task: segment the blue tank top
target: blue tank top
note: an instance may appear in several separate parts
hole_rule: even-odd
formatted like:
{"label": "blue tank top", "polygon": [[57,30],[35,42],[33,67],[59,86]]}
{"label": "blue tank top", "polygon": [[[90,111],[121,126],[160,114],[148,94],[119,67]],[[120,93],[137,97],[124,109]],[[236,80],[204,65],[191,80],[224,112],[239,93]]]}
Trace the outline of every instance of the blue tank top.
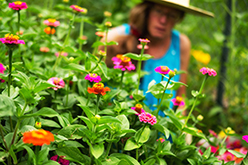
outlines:
{"label": "blue tank top", "polygon": [[[162,78],[160,74],[154,71],[155,68],[159,66],[166,66],[172,70],[176,69],[180,71],[180,34],[177,30],[172,30],[171,41],[171,43],[167,52],[165,52],[164,56],[158,59],[150,59],[144,62],[143,66],[143,70],[148,72],[149,74],[150,75],[145,75],[142,80],[140,87],[141,90],[143,90],[146,97],[145,103],[151,108],[149,109],[155,110],[156,108],[151,106],[157,103],[157,99],[150,93],[145,93],[148,89],[148,85],[152,80],[156,80],[156,84],[160,82]],[[125,26],[125,31],[126,35],[130,34],[130,26],[127,24],[123,24],[124,28]],[[172,99],[176,97],[176,91],[171,91],[167,90],[166,93],[170,93],[173,94],[173,95]],[[177,75],[171,80],[178,82],[181,76]],[[171,102],[170,101],[170,105],[171,109],[173,107],[173,103]],[[164,116],[164,113],[160,112],[159,111],[159,115]],[[164,81],[168,81],[165,78]]]}

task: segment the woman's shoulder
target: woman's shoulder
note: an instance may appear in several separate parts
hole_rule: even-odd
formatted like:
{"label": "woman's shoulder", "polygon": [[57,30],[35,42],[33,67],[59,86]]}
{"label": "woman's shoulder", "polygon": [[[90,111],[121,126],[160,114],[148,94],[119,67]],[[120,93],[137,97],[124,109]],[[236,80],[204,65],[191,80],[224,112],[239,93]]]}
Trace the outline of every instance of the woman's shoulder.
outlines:
{"label": "woman's shoulder", "polygon": [[126,23],[124,24],[123,24],[119,26],[111,28],[108,33],[108,40],[116,40],[114,39],[120,37],[118,36],[129,35],[130,33],[130,25]]}
{"label": "woman's shoulder", "polygon": [[180,34],[180,48],[181,56],[190,56],[191,44],[190,40],[187,35],[183,34]]}

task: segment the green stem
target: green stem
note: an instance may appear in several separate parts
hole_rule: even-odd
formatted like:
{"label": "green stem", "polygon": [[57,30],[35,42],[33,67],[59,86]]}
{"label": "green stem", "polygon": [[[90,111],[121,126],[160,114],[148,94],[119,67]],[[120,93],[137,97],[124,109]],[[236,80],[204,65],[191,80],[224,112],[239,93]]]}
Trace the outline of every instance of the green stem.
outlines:
{"label": "green stem", "polygon": [[66,102],[65,106],[67,107],[68,103],[68,99],[69,95],[68,97],[70,88],[69,86],[70,80],[68,80],[66,92]]}
{"label": "green stem", "polygon": [[[106,152],[106,157],[108,157],[110,149],[112,145],[112,141],[110,143],[109,141]],[[113,139],[112,135],[112,133],[110,138],[111,140]]]}
{"label": "green stem", "polygon": [[19,36],[20,34],[20,10],[17,10],[18,18],[18,22],[17,26],[18,30],[17,28],[18,31]]}
{"label": "green stem", "polygon": [[121,78],[121,80],[119,88],[122,88],[123,81],[124,73],[126,72],[122,71]]}
{"label": "green stem", "polygon": [[[80,35],[80,39],[81,41],[81,37],[83,37],[84,21],[84,18],[82,18],[82,20],[80,24],[80,33],[79,37]],[[82,50],[82,44],[80,41],[79,45],[79,50]]]}
{"label": "green stem", "polygon": [[139,158],[139,151],[138,153],[139,148],[137,148],[136,151],[136,158],[137,162]]}
{"label": "green stem", "polygon": [[144,53],[144,51],[145,45],[142,45],[141,53],[140,56],[141,56],[138,62],[137,70],[138,69],[137,71],[138,75],[138,79],[137,82],[138,80],[137,89],[137,95],[138,93],[140,82],[140,77],[141,67],[142,57]]}
{"label": "green stem", "polygon": [[1,136],[3,140],[6,150],[8,151],[9,149],[7,145],[6,140],[5,140],[3,131],[1,123],[0,124],[0,130]]}
{"label": "green stem", "polygon": [[13,52],[11,48],[9,48],[9,68],[8,83],[8,97],[10,97],[10,87],[12,82],[11,81],[12,67],[12,54]]}
{"label": "green stem", "polygon": [[160,102],[156,110],[155,109],[155,114],[158,119],[158,117],[159,111],[162,104],[165,93],[166,90],[171,79],[171,78],[170,76],[165,87],[163,91],[162,97]]}
{"label": "green stem", "polygon": [[[106,32],[105,37],[105,41],[104,50],[107,56],[107,40],[108,32],[108,28],[107,26],[106,30],[105,34]],[[104,62],[106,59],[106,55],[104,58]]]}
{"label": "green stem", "polygon": [[103,57],[104,56],[100,56],[99,60],[95,66],[95,67],[90,70],[89,73],[91,73],[97,68]]}
{"label": "green stem", "polygon": [[206,81],[208,77],[208,76],[207,74],[204,78],[204,79],[200,88],[199,92],[195,98],[195,99],[192,106],[190,111],[187,117],[184,125],[182,129],[185,127],[193,111],[195,106],[198,99],[198,97],[201,93],[205,84]]}
{"label": "green stem", "polygon": [[98,108],[99,104],[100,96],[102,95],[98,94],[97,97],[96,109],[96,113],[94,114],[98,114],[98,112],[99,106]]}

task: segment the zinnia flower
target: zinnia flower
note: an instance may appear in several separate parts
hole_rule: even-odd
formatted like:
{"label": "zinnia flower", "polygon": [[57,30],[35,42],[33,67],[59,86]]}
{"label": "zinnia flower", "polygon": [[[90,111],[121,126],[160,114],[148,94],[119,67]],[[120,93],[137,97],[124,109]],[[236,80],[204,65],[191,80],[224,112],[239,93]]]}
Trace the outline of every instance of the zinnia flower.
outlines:
{"label": "zinnia flower", "polygon": [[62,56],[68,56],[68,53],[66,52],[61,51],[63,52],[56,52],[55,55],[57,57],[59,57],[59,55]]}
{"label": "zinnia flower", "polygon": [[203,52],[204,51],[198,50],[193,50],[191,53],[196,60],[206,65],[210,62],[211,58],[212,57],[208,54]]}
{"label": "zinnia flower", "polygon": [[46,53],[50,51],[51,50],[47,47],[41,47],[40,50],[41,52],[45,52]]}
{"label": "zinnia flower", "polygon": [[140,104],[136,104],[135,107],[132,107],[130,108],[134,110],[138,113],[135,115],[138,115],[144,112],[145,112],[143,108],[142,110],[142,105]]}
{"label": "zinnia flower", "polygon": [[112,25],[112,23],[108,21],[109,22],[105,22],[105,26],[107,27],[111,27]]}
{"label": "zinnia flower", "polygon": [[55,29],[50,27],[46,27],[44,30],[45,33],[48,34],[53,34],[57,31]]}
{"label": "zinnia flower", "polygon": [[63,159],[66,157],[64,156],[59,156],[59,160],[58,157],[58,155],[55,155],[50,158],[50,159],[58,162],[59,164],[64,165],[69,165],[70,164],[69,160]]}
{"label": "zinnia flower", "polygon": [[19,37],[16,35],[10,34],[6,34],[4,38],[0,38],[0,40],[3,44],[10,45],[25,44],[24,40],[19,40]]}
{"label": "zinnia flower", "polygon": [[41,146],[45,144],[49,145],[50,143],[50,142],[54,141],[54,135],[50,132],[42,129],[38,129],[38,130],[29,131],[24,133],[23,136],[23,142],[26,143],[32,144],[36,146]]}
{"label": "zinnia flower", "polygon": [[113,14],[112,13],[108,11],[104,11],[104,15],[105,17],[109,17]]}
{"label": "zinnia flower", "polygon": [[242,140],[245,140],[248,144],[248,135],[244,135],[242,138]]}
{"label": "zinnia flower", "polygon": [[140,43],[143,45],[144,44],[145,45],[151,41],[147,39],[145,39],[139,38]]}
{"label": "zinnia flower", "polygon": [[122,71],[129,70],[127,71],[135,70],[135,67],[132,63],[130,58],[128,57],[126,57],[122,55],[117,55],[117,56],[112,58],[112,59],[114,66],[115,64],[114,69],[121,69]]}
{"label": "zinnia flower", "polygon": [[106,93],[106,91],[110,91],[110,88],[108,87],[104,87],[104,84],[100,82],[99,83],[95,83],[91,89],[89,86],[87,91],[91,94],[92,93],[100,95],[101,93],[101,95],[105,95]]}
{"label": "zinnia flower", "polygon": [[86,75],[85,78],[85,79],[90,81],[91,82],[96,82],[97,83],[101,81],[101,77],[95,73],[90,73]]}
{"label": "zinnia flower", "polygon": [[16,2],[9,3],[9,8],[11,8],[15,10],[19,10],[26,9],[28,8],[27,4],[24,2],[18,1],[14,1]]}
{"label": "zinnia flower", "polygon": [[72,5],[70,6],[75,12],[80,13],[86,14],[87,13],[87,9],[81,7],[76,5]]}
{"label": "zinnia flower", "polygon": [[152,125],[156,124],[157,120],[155,115],[154,117],[152,114],[146,112],[142,112],[144,113],[139,114],[139,118],[140,122],[148,123]]}
{"label": "zinnia flower", "polygon": [[157,67],[154,69],[156,73],[157,72],[161,74],[165,74],[164,75],[169,73],[170,69],[166,66],[161,66]]}
{"label": "zinnia flower", "polygon": [[166,140],[162,138],[158,138],[160,139],[157,139],[157,141],[160,141],[162,143]]}
{"label": "zinnia flower", "polygon": [[[7,69],[2,65],[4,64],[0,63],[0,73],[4,74],[4,71]],[[4,82],[6,81],[0,78],[0,82]]]}
{"label": "zinnia flower", "polygon": [[219,161],[220,160],[224,160],[225,164],[226,163],[230,161],[234,161],[235,157],[233,154],[227,151],[223,154],[224,155],[218,156]]}
{"label": "zinnia flower", "polygon": [[214,69],[206,68],[208,67],[204,67],[200,69],[200,71],[203,75],[208,74],[210,76],[216,76],[217,74],[217,73]]}
{"label": "zinnia flower", "polygon": [[172,101],[174,106],[184,106],[185,104],[182,98],[183,97],[178,96],[177,97],[172,99],[171,101]]}
{"label": "zinnia flower", "polygon": [[94,34],[100,37],[104,37],[105,35],[105,33],[103,32],[98,31]]}
{"label": "zinnia flower", "polygon": [[45,19],[43,23],[48,26],[51,26],[56,27],[60,25],[60,22],[55,19],[47,19],[46,21]]}
{"label": "zinnia flower", "polygon": [[63,79],[55,77],[50,78],[48,81],[50,84],[57,86],[55,87],[51,87],[55,90],[58,90],[60,88],[64,88],[65,84],[65,81],[64,83]]}
{"label": "zinnia flower", "polygon": [[215,137],[217,138],[218,136],[216,135],[218,134],[213,131],[213,130],[209,130],[209,133]]}

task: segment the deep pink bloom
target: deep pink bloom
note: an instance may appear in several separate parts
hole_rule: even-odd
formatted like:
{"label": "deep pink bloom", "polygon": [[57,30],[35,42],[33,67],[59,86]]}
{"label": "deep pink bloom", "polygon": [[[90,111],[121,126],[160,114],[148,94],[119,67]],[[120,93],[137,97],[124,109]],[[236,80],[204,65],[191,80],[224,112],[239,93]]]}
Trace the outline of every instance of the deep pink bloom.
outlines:
{"label": "deep pink bloom", "polygon": [[63,165],[69,165],[70,164],[69,160],[63,159],[66,157],[64,156],[60,156],[58,160],[58,155],[54,155],[56,156],[53,156],[49,159],[56,161],[60,164]]}
{"label": "deep pink bloom", "polygon": [[248,135],[244,135],[242,138],[242,140],[245,140],[248,144]]}
{"label": "deep pink bloom", "polygon": [[51,87],[55,90],[58,90],[60,88],[64,88],[65,84],[65,81],[64,83],[63,79],[55,77],[50,78],[48,81],[50,84],[57,86],[55,87]]}
{"label": "deep pink bloom", "polygon": [[51,26],[56,27],[60,25],[60,22],[55,19],[47,19],[46,21],[45,19],[43,23],[48,26]]}
{"label": "deep pink bloom", "polygon": [[152,125],[156,124],[157,120],[156,117],[149,113],[145,112],[144,112],[140,114],[139,113],[139,118],[140,122],[148,123]]}
{"label": "deep pink bloom", "polygon": [[234,161],[235,160],[235,156],[231,153],[227,151],[222,155],[221,156],[217,156],[219,160],[224,160],[225,164],[226,163],[230,161]]}
{"label": "deep pink bloom", "polygon": [[66,52],[61,51],[63,52],[56,52],[55,55],[57,57],[59,57],[59,55],[66,56],[68,56],[68,53]]}
{"label": "deep pink bloom", "polygon": [[160,67],[156,67],[154,70],[159,73],[161,74],[165,74],[164,75],[169,73],[170,69],[166,66],[158,66]]}
{"label": "deep pink bloom", "polygon": [[171,101],[172,101],[174,106],[184,106],[185,104],[185,103],[182,98],[183,97],[178,96],[177,97],[172,99]]}
{"label": "deep pink bloom", "polygon": [[117,55],[117,56],[112,58],[112,59],[114,66],[115,64],[114,69],[121,69],[122,71],[129,70],[127,71],[135,70],[135,67],[132,63],[130,58],[128,57],[126,57],[122,55]]}
{"label": "deep pink bloom", "polygon": [[141,44],[145,43],[146,44],[150,42],[150,40],[146,39],[139,38],[139,40],[141,43]]}
{"label": "deep pink bloom", "polygon": [[203,75],[208,74],[210,76],[216,76],[217,74],[217,73],[214,69],[206,68],[208,67],[204,67],[200,69],[200,71]]}
{"label": "deep pink bloom", "polygon": [[[4,74],[4,71],[7,69],[2,65],[4,64],[0,63],[0,73]],[[4,82],[6,81],[0,78],[0,82]]]}
{"label": "deep pink bloom", "polygon": [[218,147],[213,146],[209,146],[211,147],[211,151],[212,153],[216,153],[218,151],[219,147],[217,146]]}
{"label": "deep pink bloom", "polygon": [[15,10],[19,10],[26,9],[28,8],[27,4],[24,2],[18,1],[14,1],[16,2],[9,3],[9,8],[11,8]]}
{"label": "deep pink bloom", "polygon": [[130,108],[137,112],[136,116],[137,115],[138,115],[144,112],[145,112],[143,108],[142,110],[142,105],[140,104],[136,104],[135,107],[132,107]]}
{"label": "deep pink bloom", "polygon": [[238,138],[237,140],[231,141],[226,144],[226,147],[229,149],[241,148],[242,146],[241,142]]}
{"label": "deep pink bloom", "polygon": [[90,81],[91,82],[96,82],[97,83],[101,81],[101,77],[98,75],[94,73],[90,73],[86,75],[85,78],[85,79]]}
{"label": "deep pink bloom", "polygon": [[86,13],[88,11],[86,9],[76,5],[72,5],[70,6],[74,11],[82,13]]}
{"label": "deep pink bloom", "polygon": [[216,133],[212,130],[209,130],[209,133],[215,137],[217,138],[218,137]]}
{"label": "deep pink bloom", "polygon": [[10,34],[6,34],[4,38],[0,38],[0,40],[3,44],[10,45],[25,44],[24,40],[19,40],[19,37],[16,35]]}
{"label": "deep pink bloom", "polygon": [[158,138],[160,139],[157,139],[157,141],[160,141],[162,143],[166,140],[162,138]]}

